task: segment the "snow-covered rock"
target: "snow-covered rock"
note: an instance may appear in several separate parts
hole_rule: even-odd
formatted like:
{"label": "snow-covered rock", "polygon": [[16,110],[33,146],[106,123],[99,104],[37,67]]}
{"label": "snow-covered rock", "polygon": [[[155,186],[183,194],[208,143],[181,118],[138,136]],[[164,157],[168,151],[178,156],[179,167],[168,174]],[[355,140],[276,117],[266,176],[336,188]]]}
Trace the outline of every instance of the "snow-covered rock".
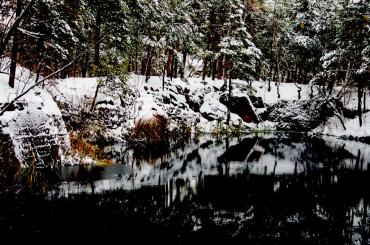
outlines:
{"label": "snow-covered rock", "polygon": [[333,117],[319,126],[313,130],[314,133],[339,137],[345,137],[362,138],[366,137],[370,138],[370,112],[364,114],[362,118],[363,123],[360,127],[359,118],[349,119],[345,119],[345,129],[337,117]]}
{"label": "snow-covered rock", "polygon": [[[179,125],[185,124],[204,132],[211,132],[221,123],[226,122],[228,110],[226,106],[220,102],[220,98],[223,92],[219,89],[223,86],[224,82],[220,80],[213,81],[210,79],[202,82],[201,79],[191,78],[187,80],[175,79],[171,81],[165,77],[164,89],[163,84],[162,77],[152,77],[145,83],[145,77],[141,76],[131,75],[126,83],[126,90],[124,95],[120,90],[111,91],[103,90],[99,92],[96,102],[97,106],[95,112],[101,114],[101,118],[107,115],[106,126],[108,121],[113,122],[116,126],[108,129],[106,133],[111,135],[113,139],[117,140],[121,138],[140,120],[146,120],[159,115],[170,119],[170,127],[175,128]],[[97,79],[72,78],[59,81],[56,85],[48,89],[58,103],[63,104],[66,110],[62,109],[64,115],[67,119],[71,117],[71,107],[80,108],[80,111],[91,107],[91,103],[94,96],[97,85]],[[231,113],[231,117],[230,124],[236,126],[247,129],[253,126],[243,120],[237,113]],[[247,92],[243,92],[237,85],[232,92],[237,95],[248,96]]]}
{"label": "snow-covered rock", "polygon": [[[5,134],[10,136],[14,149],[15,155],[20,162],[25,166],[34,163],[45,165],[49,165],[54,163],[60,158],[60,154],[67,149],[69,145],[68,134],[60,110],[49,93],[42,88],[36,87],[17,101],[14,106],[8,108],[0,117],[0,122],[1,134]],[[21,68],[17,68],[15,89],[8,86],[8,74],[0,74],[0,108],[4,108],[12,99],[33,84],[33,77],[28,70]]]}
{"label": "snow-covered rock", "polygon": [[309,100],[291,101],[280,101],[274,105],[269,108],[266,113],[267,120],[277,123],[277,128],[282,130],[303,131],[309,131],[315,128],[319,125],[324,122],[330,117],[334,115],[334,110],[333,106],[337,106],[335,101],[330,101],[324,98],[315,97]]}

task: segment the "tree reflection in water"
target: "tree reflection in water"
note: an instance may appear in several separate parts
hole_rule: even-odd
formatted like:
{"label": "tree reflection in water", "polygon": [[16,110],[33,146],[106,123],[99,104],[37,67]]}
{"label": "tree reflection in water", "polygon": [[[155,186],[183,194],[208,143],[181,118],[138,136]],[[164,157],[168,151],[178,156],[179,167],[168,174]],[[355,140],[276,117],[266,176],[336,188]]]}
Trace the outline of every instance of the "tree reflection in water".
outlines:
{"label": "tree reflection in water", "polygon": [[[95,241],[106,233],[110,234],[104,241],[112,239],[116,236],[115,231],[128,237],[134,237],[138,242],[149,240],[153,242],[187,244],[205,239],[209,242],[217,242],[241,244],[285,244],[289,243],[302,244],[369,244],[369,229],[370,171],[370,146],[361,143],[327,138],[323,139],[299,134],[282,135],[246,136],[242,138],[218,139],[206,137],[176,149],[157,159],[135,161],[132,152],[123,151],[120,157],[122,163],[104,168],[63,168],[62,173],[63,181],[56,192],[51,193],[48,200],[42,199],[34,212],[39,212],[39,217],[33,224],[28,205],[33,198],[10,198],[1,205],[1,230],[9,231],[10,227],[18,232],[26,228],[16,223],[11,217],[22,218],[25,223],[32,223],[27,229],[37,229],[55,238],[58,233],[52,232],[42,224],[46,222],[57,229],[67,226],[69,232],[89,232],[88,239]],[[19,207],[18,212],[11,208],[15,201]]]}

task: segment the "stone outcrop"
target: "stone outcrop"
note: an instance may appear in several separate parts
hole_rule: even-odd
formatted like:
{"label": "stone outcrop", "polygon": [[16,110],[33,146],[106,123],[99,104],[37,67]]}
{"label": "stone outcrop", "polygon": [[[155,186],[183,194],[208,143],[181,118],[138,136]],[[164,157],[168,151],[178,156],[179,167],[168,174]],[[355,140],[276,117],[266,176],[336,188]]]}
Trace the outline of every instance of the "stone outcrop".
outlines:
{"label": "stone outcrop", "polygon": [[264,108],[264,104],[261,98],[252,96],[248,96],[247,94],[243,95],[233,95],[230,100],[230,104],[228,100],[228,95],[229,94],[225,93],[220,96],[220,102],[229,108],[231,112],[236,114],[240,116],[244,121],[245,122],[249,123],[253,122],[256,123],[260,122],[259,116],[256,112],[256,108]]}
{"label": "stone outcrop", "polygon": [[60,165],[61,153],[67,150],[69,144],[67,132],[63,121],[61,115],[57,115],[50,113],[38,108],[31,108],[25,103],[23,108],[19,108],[13,111],[9,111],[4,114],[4,118],[13,118],[10,120],[0,120],[0,124],[2,129],[0,132],[0,138],[2,145],[0,156],[1,161],[8,161],[16,159],[24,168],[33,164],[40,166],[54,167]]}
{"label": "stone outcrop", "polygon": [[321,123],[326,122],[328,118],[333,116],[336,110],[341,111],[343,107],[340,101],[336,101],[333,99],[315,97],[309,100],[289,101],[280,101],[272,106],[268,108],[264,116],[266,119],[277,123],[277,129],[281,130],[302,131],[309,131],[319,126]]}

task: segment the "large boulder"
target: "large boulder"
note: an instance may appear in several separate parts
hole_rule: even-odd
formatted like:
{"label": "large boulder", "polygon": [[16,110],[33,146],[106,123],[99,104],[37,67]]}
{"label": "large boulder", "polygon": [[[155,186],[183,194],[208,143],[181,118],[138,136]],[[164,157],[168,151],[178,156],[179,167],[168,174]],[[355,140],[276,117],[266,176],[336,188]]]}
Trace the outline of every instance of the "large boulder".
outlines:
{"label": "large boulder", "polygon": [[328,119],[328,118],[333,116],[335,110],[342,110],[343,107],[340,101],[334,99],[334,98],[331,99],[316,97],[308,100],[288,101],[280,101],[274,105],[268,108],[264,116],[265,119],[277,123],[277,129],[285,130],[300,131],[309,131],[315,128]]}
{"label": "large boulder", "polygon": [[[0,118],[1,137],[9,138],[11,142],[11,147],[17,160],[25,167],[34,164],[41,166],[55,166],[60,164],[61,154],[68,149],[69,143],[68,134],[60,111],[55,103],[49,93],[41,89],[36,88],[23,98],[22,106],[18,106],[19,102],[15,103],[16,106],[9,108]],[[5,104],[0,104],[1,108]]]}
{"label": "large boulder", "polygon": [[251,98],[246,94],[241,94],[233,95],[230,100],[230,102],[229,102],[227,93],[223,93],[220,97],[220,102],[230,109],[231,112],[236,114],[240,116],[243,120],[245,122],[249,123],[253,122],[256,123],[260,122],[259,117],[255,110],[256,106],[259,106],[256,108],[263,108],[264,106],[262,99],[257,97],[253,97],[255,103],[253,103]]}

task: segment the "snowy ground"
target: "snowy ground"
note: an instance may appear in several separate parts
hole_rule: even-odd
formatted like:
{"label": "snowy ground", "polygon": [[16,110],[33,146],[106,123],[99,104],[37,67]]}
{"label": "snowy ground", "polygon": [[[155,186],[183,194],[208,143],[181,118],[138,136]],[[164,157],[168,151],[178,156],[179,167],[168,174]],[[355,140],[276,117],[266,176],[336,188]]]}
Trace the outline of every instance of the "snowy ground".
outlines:
{"label": "snowy ground", "polygon": [[[127,82],[131,95],[129,108],[130,114],[126,127],[132,127],[137,120],[151,118],[155,115],[163,115],[176,120],[180,119],[189,125],[196,126],[200,131],[207,132],[211,132],[219,125],[219,121],[224,121],[227,114],[227,107],[219,102],[221,92],[217,91],[224,85],[224,80],[217,80],[213,81],[207,78],[204,84],[199,78],[190,78],[185,81],[178,79],[174,79],[170,82],[166,77],[166,83],[164,91],[162,88],[162,77],[151,77],[146,84],[144,76],[131,76]],[[87,98],[93,98],[97,84],[97,79],[93,78],[71,78],[63,80],[57,82],[55,87],[51,87],[51,92],[55,98],[60,101],[68,101],[77,106],[83,106]],[[271,91],[268,91],[268,83],[261,81],[255,81],[251,83],[255,95],[262,98],[266,105],[272,105],[282,100],[291,101],[298,100],[298,90],[297,85],[290,83],[279,83],[280,98],[278,98],[277,87],[275,83],[271,83]],[[315,130],[316,133],[328,134],[338,136],[346,135],[361,136],[370,136],[368,121],[369,116],[364,116],[364,126],[359,129],[356,119],[352,120],[346,120],[347,126],[347,131],[341,130],[337,123],[335,118],[330,119],[326,125]],[[245,130],[274,130],[274,123],[266,122],[258,125],[242,122],[241,118],[236,114],[232,114],[231,119],[232,125],[241,127]],[[357,95],[356,91],[352,91],[345,96],[343,100],[345,108],[354,110],[357,105]],[[244,93],[250,93],[247,87],[247,82],[239,80],[233,81],[234,87],[233,94]],[[184,90],[189,90],[185,93],[191,95],[191,99],[200,105],[199,112],[194,112],[189,106],[186,100]],[[97,101],[107,100],[107,96],[111,98],[116,106],[120,105],[119,97],[105,94],[107,93],[99,93]],[[301,89],[301,100],[307,100],[310,95],[310,89],[308,85],[298,85]],[[205,114],[211,115],[218,120],[210,121],[201,116]],[[370,96],[367,96],[367,102],[370,106]],[[117,134],[121,133],[118,129]]]}
{"label": "snowy ground", "polygon": [[[166,77],[165,82],[165,88],[162,87],[162,77],[151,77],[147,83],[144,76],[130,75],[127,81],[125,89],[120,87],[108,86],[99,90],[96,102],[96,109],[103,113],[111,125],[105,133],[108,138],[118,141],[133,127],[138,120],[149,119],[157,115],[161,115],[169,118],[173,128],[182,123],[200,131],[209,133],[226,127],[224,123],[227,116],[227,107],[220,102],[224,81],[207,79],[203,81],[199,78],[190,78],[183,80],[176,78],[171,81]],[[99,80],[95,78],[70,78],[61,80],[49,81],[44,88],[39,87],[32,90],[19,100],[24,106],[24,110],[18,109],[4,113],[0,118],[1,131],[11,135],[16,148],[17,156],[21,158],[22,149],[17,142],[25,128],[47,128],[50,134],[63,135],[67,134],[60,109],[64,112],[72,108],[82,111],[89,111]],[[268,91],[268,83],[261,81],[253,81],[251,90],[247,81],[233,80],[233,95],[254,95],[262,98],[266,106],[271,106],[282,100],[287,101],[296,101],[298,97],[298,87],[294,84],[282,83],[278,86],[272,82],[270,91]],[[365,113],[363,119],[363,126],[359,127],[358,119],[345,119],[346,129],[345,131],[336,117],[330,118],[328,122],[313,130],[314,133],[339,137],[370,137],[370,113]],[[34,78],[30,72],[26,69],[18,67],[16,85],[14,90],[7,85],[8,79],[8,74],[0,74],[0,103],[7,103],[33,84]],[[256,123],[246,123],[238,115],[231,113],[231,126],[242,131],[266,131],[275,129],[275,124],[271,122]],[[357,92],[353,90],[348,92],[342,101],[347,109],[355,110],[357,106]],[[310,87],[306,85],[298,85],[301,90],[301,100],[307,100],[310,96]],[[2,71],[7,71],[6,62],[0,62]],[[69,104],[67,108],[58,108],[57,103]],[[367,104],[370,105],[370,95],[367,95]],[[258,113],[265,109],[256,109]],[[127,93],[122,96],[124,89]],[[277,96],[279,88],[280,98]]]}
{"label": "snowy ground", "polygon": [[[207,113],[214,115],[217,119],[224,121],[226,117],[227,111],[227,107],[219,102],[220,92],[214,90],[215,87],[218,91],[224,83],[223,79],[213,81],[207,77],[205,84],[198,78],[190,78],[185,81],[178,79],[174,79],[170,82],[166,77],[166,83],[164,91],[162,88],[162,77],[151,77],[146,84],[144,76],[131,76],[127,83],[132,93],[135,97],[131,110],[132,112],[129,120],[132,120],[131,126],[136,121],[140,119],[147,119],[153,117],[154,115],[179,116],[190,125],[197,125],[198,129],[204,132],[211,132],[218,124],[217,120],[210,122],[201,115]],[[68,101],[77,106],[82,105],[86,98],[93,98],[97,84],[97,78],[71,78],[63,80],[57,82],[55,88],[51,88],[51,92],[59,101]],[[255,80],[252,84],[255,95],[262,98],[266,105],[270,105],[282,100],[287,100],[292,101],[298,99],[298,91],[296,85],[283,83],[279,86],[281,97],[278,99],[277,88],[274,83],[271,83],[271,92],[268,91],[268,83]],[[231,114],[231,121],[233,125],[242,126],[248,129],[263,130],[275,129],[271,123],[263,123],[259,125],[243,123],[240,117],[235,114]],[[202,103],[200,107],[200,113],[195,112],[190,109],[183,92],[186,88],[195,101]],[[234,89],[233,94],[246,94],[248,90],[248,83],[240,80],[233,80]],[[302,86],[301,99],[305,99],[309,98],[309,90],[307,86]],[[99,94],[97,101],[106,99],[104,94]],[[170,100],[174,103],[163,103],[163,98]],[[115,104],[119,104],[118,98],[116,98]]]}

